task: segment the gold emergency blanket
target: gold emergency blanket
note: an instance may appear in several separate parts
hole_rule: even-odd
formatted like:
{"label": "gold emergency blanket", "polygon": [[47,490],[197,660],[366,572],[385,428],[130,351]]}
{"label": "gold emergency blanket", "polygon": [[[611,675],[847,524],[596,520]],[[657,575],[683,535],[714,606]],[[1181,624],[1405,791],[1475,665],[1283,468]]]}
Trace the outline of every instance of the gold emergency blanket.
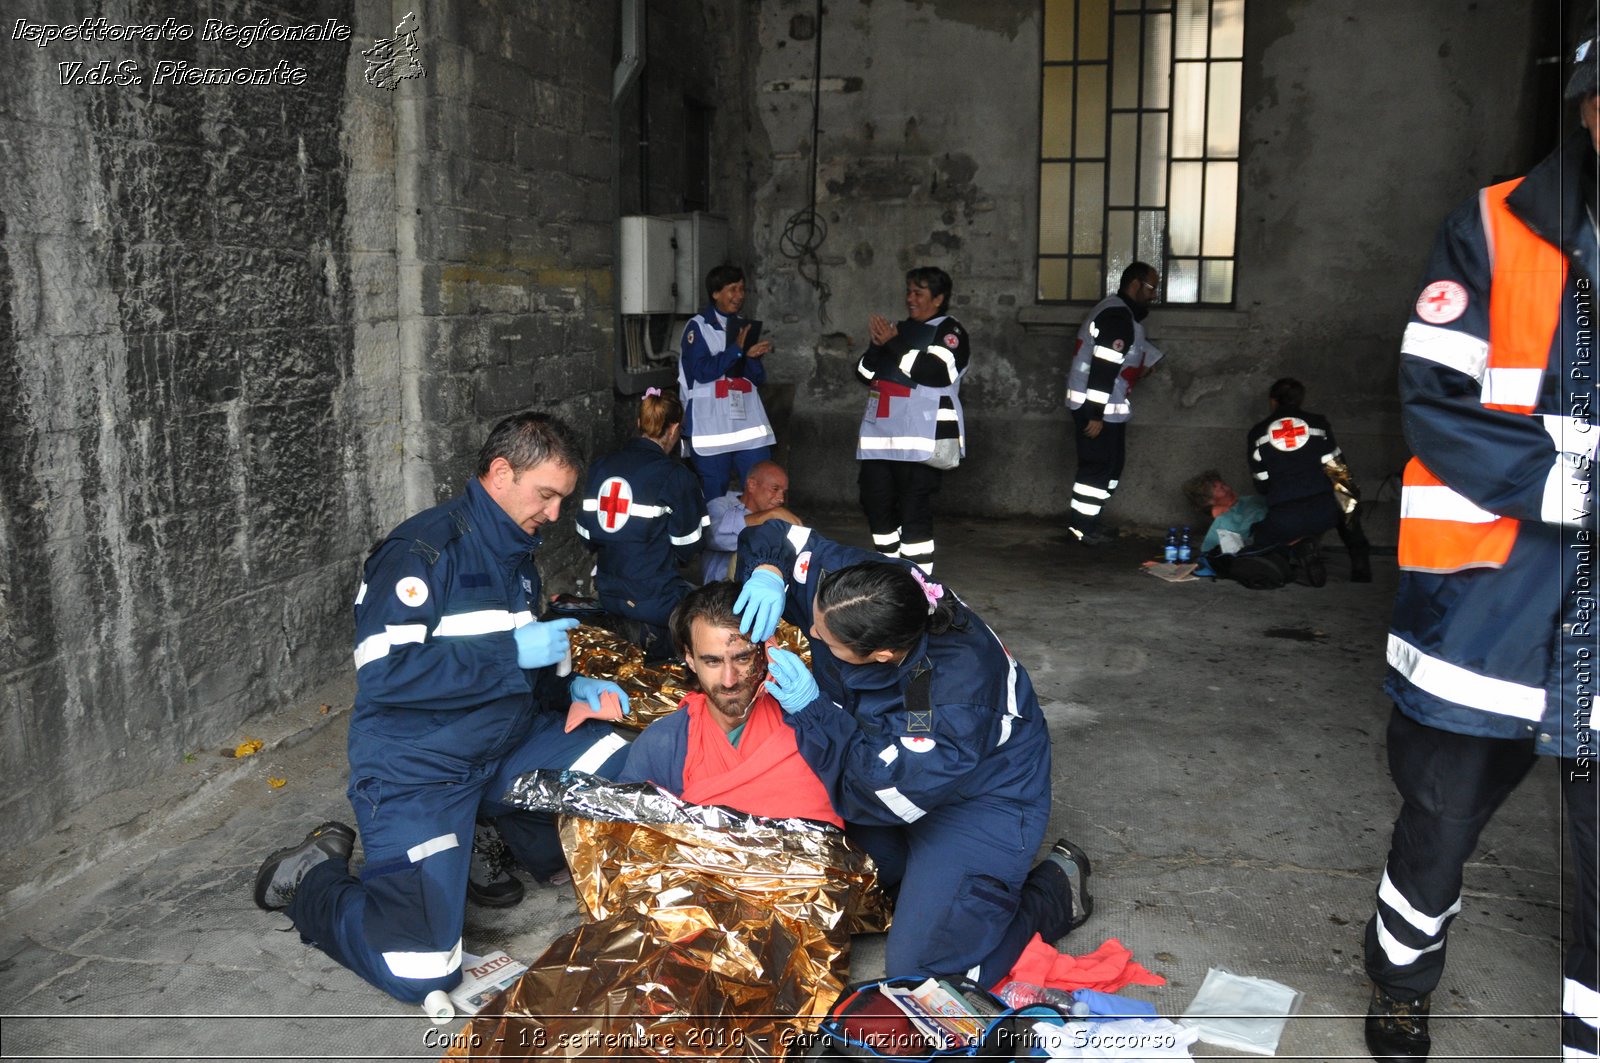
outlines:
{"label": "gold emergency blanket", "polygon": [[722,808],[687,805],[647,784],[622,785],[575,773],[536,772],[522,777],[503,801],[514,806],[561,814],[561,836],[580,902],[594,920],[555,941],[497,1006],[493,1004],[452,1038],[448,1059],[532,1058],[781,1059],[794,1042],[816,1026],[847,980],[850,933],[884,930],[889,912],[869,856],[848,844],[839,830],[809,821],[764,819]]}
{"label": "gold emergency blanket", "polygon": [[[676,710],[685,695],[696,689],[687,669],[679,662],[646,663],[641,649],[617,633],[585,623],[569,633],[574,672],[588,677],[615,680],[630,697],[630,712],[618,724],[641,730],[656,720]],[[787,622],[781,622],[771,643],[794,652],[810,664],[809,642],[800,630]]]}

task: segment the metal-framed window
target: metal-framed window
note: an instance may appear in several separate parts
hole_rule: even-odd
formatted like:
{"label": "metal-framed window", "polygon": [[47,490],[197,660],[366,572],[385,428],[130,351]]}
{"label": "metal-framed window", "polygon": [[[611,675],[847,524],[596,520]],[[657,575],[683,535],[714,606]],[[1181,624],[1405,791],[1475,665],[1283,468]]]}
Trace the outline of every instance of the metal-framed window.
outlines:
{"label": "metal-framed window", "polygon": [[1037,297],[1040,302],[1096,301],[1114,289],[1124,267],[1138,259],[1159,268],[1166,303],[1230,305],[1234,293],[1245,0],[1043,0]]}

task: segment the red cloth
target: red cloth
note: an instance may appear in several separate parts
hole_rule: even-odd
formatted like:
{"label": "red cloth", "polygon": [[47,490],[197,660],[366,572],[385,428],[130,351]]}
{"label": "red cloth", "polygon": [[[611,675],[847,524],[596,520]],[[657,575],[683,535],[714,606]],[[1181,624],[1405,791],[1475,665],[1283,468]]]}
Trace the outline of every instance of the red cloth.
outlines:
{"label": "red cloth", "polygon": [[687,747],[683,772],[683,799],[694,804],[728,806],[748,813],[773,818],[800,817],[844,826],[831,804],[826,788],[799,753],[793,731],[783,719],[779,703],[763,689],[751,710],[736,748],[714,718],[703,693],[691,693],[683,701],[689,717]]}
{"label": "red cloth", "polygon": [[1131,952],[1116,939],[1109,939],[1091,953],[1078,957],[1059,952],[1035,934],[1010,972],[996,986],[1015,981],[1067,991],[1082,988],[1114,993],[1130,984],[1153,986],[1166,985],[1166,978],[1149,971],[1132,958]]}

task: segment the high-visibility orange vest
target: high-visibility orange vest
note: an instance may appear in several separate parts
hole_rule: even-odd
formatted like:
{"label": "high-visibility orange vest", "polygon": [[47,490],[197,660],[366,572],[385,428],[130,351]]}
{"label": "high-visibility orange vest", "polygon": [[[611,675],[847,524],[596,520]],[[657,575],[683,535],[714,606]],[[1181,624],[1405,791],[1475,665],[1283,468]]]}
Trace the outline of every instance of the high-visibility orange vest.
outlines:
{"label": "high-visibility orange vest", "polygon": [[[1562,294],[1565,289],[1567,262],[1564,252],[1533,233],[1505,204],[1522,177],[1480,190],[1480,208],[1491,265],[1488,351],[1483,387],[1484,407],[1532,415],[1538,396],[1538,388],[1497,386],[1497,380],[1530,383],[1529,374],[1542,379],[1559,322]],[[1404,570],[1446,573],[1471,568],[1503,566],[1517,537],[1518,520],[1485,512],[1435,477],[1418,458],[1412,457],[1403,472],[1398,564]],[[1529,402],[1494,401],[1507,397],[1506,391]]]}

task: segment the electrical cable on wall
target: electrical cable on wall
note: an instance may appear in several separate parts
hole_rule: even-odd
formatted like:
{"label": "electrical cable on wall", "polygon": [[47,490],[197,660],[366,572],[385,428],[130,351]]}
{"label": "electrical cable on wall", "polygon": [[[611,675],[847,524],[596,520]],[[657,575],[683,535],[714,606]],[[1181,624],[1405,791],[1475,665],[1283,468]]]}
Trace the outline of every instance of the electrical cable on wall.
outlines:
{"label": "electrical cable on wall", "polygon": [[817,180],[819,161],[820,74],[822,49],[822,0],[817,0],[814,57],[812,85],[811,162],[808,191],[808,206],[794,213],[786,220],[779,241],[780,252],[787,258],[798,261],[798,274],[817,291],[819,320],[824,327],[830,323],[826,305],[831,297],[831,289],[822,278],[817,251],[827,237],[827,223],[817,211]]}

